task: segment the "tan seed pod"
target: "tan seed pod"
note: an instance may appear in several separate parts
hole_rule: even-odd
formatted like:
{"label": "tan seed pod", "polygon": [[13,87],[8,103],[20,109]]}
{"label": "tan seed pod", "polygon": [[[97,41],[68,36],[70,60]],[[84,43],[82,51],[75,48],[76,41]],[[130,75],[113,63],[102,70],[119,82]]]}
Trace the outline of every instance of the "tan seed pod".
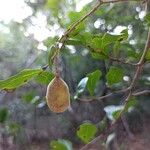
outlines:
{"label": "tan seed pod", "polygon": [[56,113],[60,113],[65,111],[70,105],[70,96],[69,89],[67,85],[62,79],[61,77],[55,77],[49,84],[47,88],[46,98],[47,104],[51,111],[55,112]]}

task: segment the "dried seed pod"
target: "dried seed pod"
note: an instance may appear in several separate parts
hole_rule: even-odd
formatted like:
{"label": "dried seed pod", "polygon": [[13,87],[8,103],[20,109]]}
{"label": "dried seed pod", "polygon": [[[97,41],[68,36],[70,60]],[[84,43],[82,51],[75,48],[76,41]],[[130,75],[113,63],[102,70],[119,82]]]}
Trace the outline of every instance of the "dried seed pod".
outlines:
{"label": "dried seed pod", "polygon": [[64,112],[70,105],[70,96],[69,89],[66,83],[59,77],[55,77],[49,84],[47,88],[46,98],[47,104],[51,111],[58,113]]}

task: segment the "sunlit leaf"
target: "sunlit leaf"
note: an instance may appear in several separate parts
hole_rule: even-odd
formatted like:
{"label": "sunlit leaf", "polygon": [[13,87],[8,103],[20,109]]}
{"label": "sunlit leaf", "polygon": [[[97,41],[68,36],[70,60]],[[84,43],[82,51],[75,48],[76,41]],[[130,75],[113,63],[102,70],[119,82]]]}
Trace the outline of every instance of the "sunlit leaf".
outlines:
{"label": "sunlit leaf", "polygon": [[65,3],[65,1],[63,0],[47,0],[46,7],[49,8],[52,12],[54,16],[58,16],[58,14],[60,10],[61,3]]}
{"label": "sunlit leaf", "polygon": [[9,90],[17,88],[23,85],[28,82],[28,81],[42,72],[44,71],[41,69],[25,69],[23,70],[17,74],[13,76],[12,76],[9,78],[5,80],[0,80],[0,89]]}
{"label": "sunlit leaf", "polygon": [[85,124],[81,124],[79,127],[79,130],[77,131],[77,135],[84,143],[88,143],[89,142],[94,138],[97,131],[97,128],[94,124],[90,123],[83,123]]}
{"label": "sunlit leaf", "polygon": [[60,140],[55,140],[51,141],[50,146],[51,150],[73,150],[72,145],[72,143],[70,141],[62,139],[58,139]]}
{"label": "sunlit leaf", "polygon": [[102,38],[102,44],[104,48],[107,44],[108,45],[112,43],[116,43],[114,42],[118,41],[119,35],[112,35],[108,33],[107,34],[106,32]]}
{"label": "sunlit leaf", "polygon": [[88,74],[87,77],[88,75],[87,88],[90,93],[90,95],[93,95],[94,94],[94,90],[96,86],[96,85],[100,78],[102,74],[103,73],[99,70],[97,70],[93,72]]}
{"label": "sunlit leaf", "polygon": [[[69,19],[68,28],[68,29],[77,21],[82,17],[82,12],[80,12],[70,11],[68,14]],[[72,31],[70,35],[74,35],[73,36],[77,34],[85,28],[85,24],[86,23],[82,22],[77,26],[76,27],[74,31],[73,29],[73,33]]]}
{"label": "sunlit leaf", "polygon": [[48,71],[43,71],[43,72],[36,76],[35,80],[39,83],[43,84],[47,84],[54,78],[54,74],[52,73],[46,72]]}
{"label": "sunlit leaf", "polygon": [[114,84],[122,81],[123,79],[124,73],[123,69],[116,67],[112,66],[112,68],[111,66],[106,76],[107,81],[110,86]]}
{"label": "sunlit leaf", "polygon": [[103,46],[102,39],[98,37],[94,38],[91,42],[91,44],[90,44],[92,48],[93,48],[95,52],[99,52],[103,51]]}

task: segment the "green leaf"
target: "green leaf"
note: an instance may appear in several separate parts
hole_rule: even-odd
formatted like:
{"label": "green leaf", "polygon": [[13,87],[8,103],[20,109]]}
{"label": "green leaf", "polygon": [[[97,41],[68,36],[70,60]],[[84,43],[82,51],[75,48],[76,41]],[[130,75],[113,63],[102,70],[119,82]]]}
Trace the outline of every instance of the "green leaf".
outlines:
{"label": "green leaf", "polygon": [[70,141],[62,139],[58,139],[60,140],[55,140],[51,141],[50,146],[51,150],[73,150],[72,145],[72,143]]}
{"label": "green leaf", "polygon": [[99,70],[97,70],[87,75],[88,79],[87,84],[87,88],[90,93],[90,95],[93,95],[94,94],[94,90],[96,86],[97,83],[102,75],[102,72]]}
{"label": "green leaf", "polygon": [[29,80],[42,72],[44,71],[41,69],[25,69],[23,70],[17,74],[13,76],[12,76],[9,78],[5,80],[0,80],[0,89],[9,90],[15,89],[23,85],[29,81]]}
{"label": "green leaf", "polygon": [[47,47],[49,47],[51,45],[55,45],[55,44],[57,41],[59,37],[57,36],[53,37],[49,37],[43,41],[44,45]]}
{"label": "green leaf", "polygon": [[117,40],[122,41],[124,41],[128,39],[128,29],[126,29],[122,31],[120,37],[119,35],[119,39]]}
{"label": "green leaf", "polygon": [[54,74],[52,73],[46,72],[48,71],[44,71],[42,72],[38,75],[37,75],[35,79],[38,83],[43,84],[49,84],[50,81],[54,78]]}
{"label": "green leaf", "polygon": [[4,123],[6,120],[8,116],[8,109],[4,107],[2,108],[0,108],[0,123]]}
{"label": "green leaf", "polygon": [[116,67],[112,66],[112,68],[111,66],[106,76],[107,81],[110,86],[114,84],[122,81],[123,79],[124,73],[123,69]]}
{"label": "green leaf", "polygon": [[54,16],[58,16],[59,11],[60,13],[61,8],[61,4],[64,4],[65,6],[65,1],[63,0],[47,0],[46,7],[50,9],[51,9],[52,12]]}
{"label": "green leaf", "polygon": [[92,48],[93,48],[95,52],[99,52],[103,51],[102,39],[99,37],[97,37],[93,39],[90,44]]}
{"label": "green leaf", "polygon": [[[69,19],[68,28],[68,29],[77,21],[82,17],[83,13],[81,12],[70,11],[68,14]],[[75,30],[70,34],[73,35],[73,36],[77,34],[85,28],[85,22],[81,22],[78,26],[76,26]]]}
{"label": "green leaf", "polygon": [[102,46],[104,49],[104,47],[113,43],[115,44],[122,41],[126,40],[128,37],[128,30],[126,29],[122,31],[120,35],[113,35],[109,33],[105,33],[102,38]]}
{"label": "green leaf", "polygon": [[127,112],[130,107],[134,107],[138,104],[137,103],[136,97],[132,96],[127,103],[125,107],[125,111]]}
{"label": "green leaf", "polygon": [[124,108],[124,106],[122,105],[117,106],[113,105],[108,105],[110,106],[106,106],[104,109],[104,111],[105,111],[108,118],[109,119],[114,122],[115,121],[117,120],[120,114],[120,113]]}
{"label": "green leaf", "polygon": [[148,62],[150,59],[150,49],[148,49],[148,53],[147,51],[145,58]]}
{"label": "green leaf", "polygon": [[51,47],[48,51],[49,55],[48,53],[48,63],[50,67],[52,65],[54,61],[54,57],[56,56],[57,52],[57,50],[55,46],[51,46]]}
{"label": "green leaf", "polygon": [[149,27],[150,25],[150,13],[147,13],[147,14],[144,19]]}
{"label": "green leaf", "polygon": [[70,20],[70,22],[74,23],[75,22],[79,20],[82,16],[83,15],[79,12],[71,11],[68,13],[68,16]]}
{"label": "green leaf", "polygon": [[102,43],[103,47],[104,47],[112,43],[116,43],[114,42],[118,41],[119,35],[112,35],[108,33],[105,33],[103,37],[102,38]]}
{"label": "green leaf", "polygon": [[97,52],[92,52],[91,54],[94,59],[100,59],[105,60],[103,59],[108,59],[107,53],[106,55],[105,55],[101,53]]}
{"label": "green leaf", "polygon": [[94,124],[90,123],[85,123],[79,126],[79,130],[77,131],[77,135],[84,143],[88,143],[89,142],[94,138],[97,131],[97,128]]}
{"label": "green leaf", "polygon": [[82,45],[82,42],[80,40],[74,39],[71,39],[67,40],[66,44],[69,45]]}
{"label": "green leaf", "polygon": [[75,29],[75,30],[72,31],[74,32],[71,32],[70,36],[74,36],[78,34],[85,29],[85,23],[83,22],[79,24]]}
{"label": "green leaf", "polygon": [[113,115],[112,113],[114,119],[117,120],[120,116],[123,109],[122,110],[118,110],[114,112],[113,111]]}
{"label": "green leaf", "polygon": [[93,39],[93,35],[89,32],[80,32],[80,33],[76,35],[68,40],[67,40],[66,44],[71,45],[85,45],[85,46],[91,43],[88,42],[91,41],[92,37]]}
{"label": "green leaf", "polygon": [[32,100],[36,95],[36,91],[31,90],[29,91],[28,91],[25,93],[24,94],[22,97],[23,101],[27,103],[30,103]]}

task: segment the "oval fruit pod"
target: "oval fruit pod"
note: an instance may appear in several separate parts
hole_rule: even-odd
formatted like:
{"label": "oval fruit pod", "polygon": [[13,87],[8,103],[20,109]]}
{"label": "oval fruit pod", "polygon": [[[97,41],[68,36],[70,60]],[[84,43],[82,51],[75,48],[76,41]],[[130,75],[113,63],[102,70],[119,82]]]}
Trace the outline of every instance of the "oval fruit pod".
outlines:
{"label": "oval fruit pod", "polygon": [[47,88],[46,98],[47,104],[51,111],[58,113],[64,112],[70,105],[70,96],[69,89],[67,85],[62,79],[62,78],[59,77],[55,77],[49,84]]}

